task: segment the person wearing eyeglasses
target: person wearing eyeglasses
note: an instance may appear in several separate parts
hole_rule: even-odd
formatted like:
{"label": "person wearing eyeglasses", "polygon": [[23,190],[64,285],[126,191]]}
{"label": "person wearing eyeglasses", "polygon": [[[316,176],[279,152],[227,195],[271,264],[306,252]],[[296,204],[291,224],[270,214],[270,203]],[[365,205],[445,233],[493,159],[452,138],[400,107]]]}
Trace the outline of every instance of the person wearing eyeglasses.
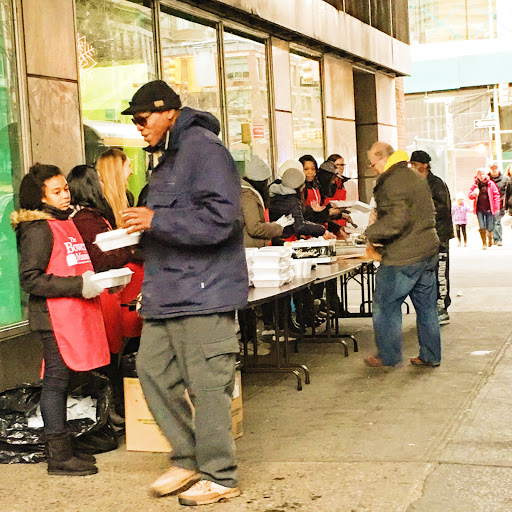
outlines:
{"label": "person wearing eyeglasses", "polygon": [[[235,310],[246,307],[248,294],[248,276],[243,239],[243,218],[240,200],[241,186],[234,160],[219,138],[220,123],[212,114],[182,106],[179,96],[165,82],[156,80],[143,85],[134,95],[123,115],[130,115],[151,150],[161,154],[155,160],[148,187],[147,206],[126,209],[122,215],[129,232],[142,231],[141,246],[145,261],[141,312],[144,322],[136,366],[144,394],[157,423],[173,448],[171,468],[152,484],[151,489],[158,497],[177,492],[180,504],[193,506],[213,503],[239,495],[234,443],[231,432],[231,397],[234,387],[235,365],[239,347],[235,329]],[[186,390],[195,409],[193,414],[186,396]]]}
{"label": "person wearing eyeglasses", "polygon": [[337,154],[331,154],[327,159],[327,161],[332,162],[336,169],[336,190],[331,200],[346,200],[347,193],[344,185],[350,178],[344,176],[344,173],[346,165],[344,159],[341,155]]}
{"label": "person wearing eyeglasses", "polygon": [[374,190],[374,197],[376,204],[376,221],[366,229],[365,234],[372,246],[370,250],[377,251],[381,261],[376,275],[373,302],[373,325],[378,353],[365,359],[366,365],[373,367],[396,367],[402,363],[402,316],[401,305],[407,297],[411,298],[417,314],[417,331],[420,349],[418,357],[411,358],[411,364],[417,366],[438,367],[441,361],[441,342],[437,308],[437,273],[439,241],[435,228],[435,211],[428,183],[419,173],[408,166],[408,155],[403,151],[395,151],[388,143],[376,142],[367,153],[371,166],[379,174]]}

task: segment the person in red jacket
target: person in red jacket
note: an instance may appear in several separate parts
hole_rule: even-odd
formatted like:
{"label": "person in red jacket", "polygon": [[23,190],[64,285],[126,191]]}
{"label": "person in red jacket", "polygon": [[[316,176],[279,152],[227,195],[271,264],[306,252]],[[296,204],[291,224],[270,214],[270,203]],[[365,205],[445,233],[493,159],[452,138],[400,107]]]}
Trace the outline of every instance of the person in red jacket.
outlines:
{"label": "person in red jacket", "polygon": [[501,198],[498,188],[495,184],[489,177],[484,169],[478,169],[475,177],[475,181],[470,190],[468,197],[474,201],[474,212],[477,216],[479,224],[479,230],[483,245],[484,250],[492,246],[494,223],[494,215],[500,210]]}
{"label": "person in red jacket", "polygon": [[66,411],[67,393],[71,371],[86,371],[107,365],[110,359],[99,295],[105,289],[92,279],[94,275],[93,266],[82,238],[70,216],[70,195],[67,181],[57,166],[38,164],[33,166],[21,182],[19,197],[22,210],[12,213],[11,222],[16,231],[19,255],[20,282],[22,289],[29,294],[28,317],[30,329],[39,333],[43,343],[44,371],[40,404],[46,440],[48,467],[48,473],[54,475],[82,476],[97,473],[93,456],[79,453],[73,449],[71,435],[66,426]]}

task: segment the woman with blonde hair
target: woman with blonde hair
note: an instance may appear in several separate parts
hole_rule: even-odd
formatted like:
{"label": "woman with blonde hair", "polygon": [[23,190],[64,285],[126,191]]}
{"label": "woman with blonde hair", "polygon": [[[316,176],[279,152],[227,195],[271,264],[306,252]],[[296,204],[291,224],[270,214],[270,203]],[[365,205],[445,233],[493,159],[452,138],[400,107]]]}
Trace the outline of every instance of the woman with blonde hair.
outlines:
{"label": "woman with blonde hair", "polygon": [[96,166],[104,186],[104,194],[113,211],[116,223],[116,226],[111,226],[115,229],[117,227],[125,227],[120,212],[129,207],[127,196],[126,186],[128,178],[132,172],[131,167],[131,162],[127,155],[122,151],[116,148],[111,148],[102,153],[97,162]]}
{"label": "woman with blonde hair", "polygon": [[[110,148],[101,154],[96,164],[97,169],[104,187],[103,193],[113,211],[116,225],[111,228],[124,228],[125,224],[121,216],[121,212],[130,206],[126,187],[127,181],[132,172],[130,159],[124,152],[116,148]],[[142,260],[132,260],[126,265],[133,273],[130,283],[120,292],[121,304],[127,305],[132,303],[140,293],[144,273]],[[121,329],[122,337],[126,339],[139,339],[142,327],[142,320],[138,313],[127,307],[122,307],[122,324]]]}

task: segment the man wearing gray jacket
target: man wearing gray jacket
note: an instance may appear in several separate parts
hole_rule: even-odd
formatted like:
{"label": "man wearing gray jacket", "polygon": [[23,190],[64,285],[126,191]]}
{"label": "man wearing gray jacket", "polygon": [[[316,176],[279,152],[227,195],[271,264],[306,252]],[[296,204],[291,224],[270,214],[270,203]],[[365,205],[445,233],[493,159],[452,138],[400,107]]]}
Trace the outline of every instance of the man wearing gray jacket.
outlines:
{"label": "man wearing gray jacket", "polygon": [[365,364],[374,367],[394,367],[402,363],[402,317],[401,306],[407,297],[411,298],[417,314],[417,327],[420,350],[419,356],[411,359],[412,365],[433,367],[441,365],[441,343],[436,301],[437,297],[436,272],[438,256],[439,242],[435,229],[435,209],[427,182],[414,170],[408,166],[408,154],[402,151],[395,151],[388,143],[376,142],[367,154],[372,168],[379,173],[374,191],[377,217],[376,221],[368,227],[365,233],[368,239],[382,260],[377,272],[373,308],[373,323],[378,354],[365,358]]}

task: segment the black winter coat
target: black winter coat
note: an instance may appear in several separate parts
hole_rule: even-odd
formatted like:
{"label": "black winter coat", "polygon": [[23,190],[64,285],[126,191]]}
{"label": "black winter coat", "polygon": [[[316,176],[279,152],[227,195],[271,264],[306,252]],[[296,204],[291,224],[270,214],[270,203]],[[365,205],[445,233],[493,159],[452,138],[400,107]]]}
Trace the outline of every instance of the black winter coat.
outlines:
{"label": "black winter coat", "polygon": [[454,232],[451,214],[451,200],[449,191],[444,181],[439,177],[429,171],[427,177],[427,181],[430,189],[436,212],[436,231],[440,241],[443,245],[447,244],[450,239],[454,237]]}
{"label": "black winter coat", "polygon": [[507,188],[509,181],[507,177],[500,173],[498,177],[492,177],[489,172],[489,177],[496,185],[499,191],[501,200],[501,209],[500,207],[501,213],[507,207],[505,203],[505,198],[507,194]]}
{"label": "black winter coat", "polygon": [[243,217],[240,204],[241,186],[233,158],[217,136],[220,128],[219,122],[212,114],[184,107],[171,131],[167,145],[150,178],[147,205],[154,213],[150,229],[143,232],[141,245],[145,260],[145,272],[142,290],[142,317],[154,319],[232,311],[246,306],[248,293],[248,276],[243,239]]}
{"label": "black winter coat", "polygon": [[325,228],[321,225],[304,220],[302,203],[301,200],[295,191],[283,186],[279,181],[270,186],[270,196],[269,219],[272,223],[283,215],[292,215],[295,223],[284,228],[282,238],[285,239],[295,234],[298,238],[303,235],[316,237],[321,236],[326,232]]}
{"label": "black winter coat", "polygon": [[46,330],[52,330],[46,299],[62,297],[82,297],[83,280],[81,276],[63,277],[45,273],[49,264],[54,242],[53,233],[47,221],[48,219],[55,218],[65,220],[69,217],[70,211],[61,211],[46,205],[44,211],[33,211],[23,210],[12,213],[11,220],[12,225],[16,232],[19,257],[19,271],[21,288],[29,294],[28,317],[30,329],[35,331]]}

